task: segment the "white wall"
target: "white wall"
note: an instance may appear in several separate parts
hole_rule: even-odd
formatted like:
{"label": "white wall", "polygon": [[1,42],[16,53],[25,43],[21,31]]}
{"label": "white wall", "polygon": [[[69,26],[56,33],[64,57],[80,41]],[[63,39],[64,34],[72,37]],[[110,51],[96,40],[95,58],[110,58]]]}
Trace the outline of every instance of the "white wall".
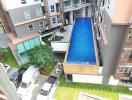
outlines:
{"label": "white wall", "polygon": [[[58,21],[57,16],[52,16],[50,19],[51,19],[51,22],[52,28],[59,26],[58,23]],[[54,17],[56,22],[57,23],[53,23],[52,18]]]}
{"label": "white wall", "polygon": [[68,43],[61,43],[51,42],[51,46],[53,49],[53,51],[59,51],[66,52],[68,48]]}
{"label": "white wall", "polygon": [[88,6],[88,17],[91,17],[92,13],[92,6]]}
{"label": "white wall", "polygon": [[76,74],[72,74],[73,82],[78,82],[89,83],[102,84],[102,80],[103,76],[99,76],[89,75],[84,75]]}
{"label": "white wall", "polygon": [[35,2],[34,0],[25,0],[28,2],[24,4],[21,4],[21,0],[2,0],[2,3],[5,9],[8,10],[17,8],[27,6],[36,4],[41,3],[41,0]]}
{"label": "white wall", "polygon": [[119,81],[118,79],[114,79],[114,77],[112,75],[109,80],[109,85],[118,85]]}
{"label": "white wall", "polygon": [[[106,10],[110,17],[112,17],[114,13],[114,11],[116,0],[110,0],[106,0],[105,5],[106,6],[104,6]],[[108,1],[110,2],[108,5]],[[109,10],[108,8],[109,5]]]}

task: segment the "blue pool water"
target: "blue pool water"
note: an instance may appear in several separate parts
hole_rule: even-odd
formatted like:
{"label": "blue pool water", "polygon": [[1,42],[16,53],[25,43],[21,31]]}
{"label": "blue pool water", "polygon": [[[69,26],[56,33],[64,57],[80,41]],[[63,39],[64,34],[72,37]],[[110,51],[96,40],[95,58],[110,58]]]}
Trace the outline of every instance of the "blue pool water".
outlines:
{"label": "blue pool water", "polygon": [[92,29],[91,18],[77,18],[73,27],[71,35],[69,50],[67,57],[67,63],[72,64],[94,64],[95,66],[96,62],[95,52],[94,45],[93,34]]}

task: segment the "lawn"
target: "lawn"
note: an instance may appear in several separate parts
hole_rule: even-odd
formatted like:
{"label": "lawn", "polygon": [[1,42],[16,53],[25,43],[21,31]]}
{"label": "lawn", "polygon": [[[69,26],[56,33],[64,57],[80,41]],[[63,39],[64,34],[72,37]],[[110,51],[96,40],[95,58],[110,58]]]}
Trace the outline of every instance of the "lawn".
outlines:
{"label": "lawn", "polygon": [[10,49],[8,48],[7,47],[8,51],[6,54],[5,60],[4,63],[9,64],[11,67],[18,68],[19,66],[14,57]]}
{"label": "lawn", "polygon": [[59,80],[61,81],[60,82],[55,94],[55,100],[77,100],[78,98],[79,92],[83,92],[96,95],[110,100],[118,100],[118,94],[121,93],[125,94],[132,95],[132,92],[129,92],[128,88],[121,86],[113,86],[103,85],[91,84],[83,83],[79,83],[65,82],[63,78]]}

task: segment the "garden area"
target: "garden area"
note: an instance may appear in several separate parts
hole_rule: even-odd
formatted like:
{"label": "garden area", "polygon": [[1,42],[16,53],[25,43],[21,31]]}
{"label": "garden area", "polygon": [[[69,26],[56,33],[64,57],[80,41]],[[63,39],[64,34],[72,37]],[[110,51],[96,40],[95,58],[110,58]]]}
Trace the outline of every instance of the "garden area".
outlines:
{"label": "garden area", "polygon": [[6,49],[0,49],[0,62],[7,64],[9,64],[11,67],[18,68],[19,66],[14,57],[10,49],[8,48]]}
{"label": "garden area", "polygon": [[64,97],[67,100],[78,100],[78,99],[79,92],[84,92],[90,94],[96,95],[101,97],[104,98],[111,100],[118,100],[118,95],[119,93],[123,94],[132,95],[132,92],[129,91],[127,87],[119,86],[102,85],[83,83],[77,83],[69,82],[65,82],[64,78],[62,78],[61,77],[60,82],[55,94],[55,100],[64,100]]}

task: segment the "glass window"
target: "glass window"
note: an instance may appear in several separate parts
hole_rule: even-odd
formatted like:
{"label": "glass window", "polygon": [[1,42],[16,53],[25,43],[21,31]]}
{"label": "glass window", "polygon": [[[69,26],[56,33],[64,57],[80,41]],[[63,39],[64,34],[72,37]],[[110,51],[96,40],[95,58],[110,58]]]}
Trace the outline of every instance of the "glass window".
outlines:
{"label": "glass window", "polygon": [[33,48],[35,47],[35,44],[34,39],[30,40],[29,39],[30,47]]}
{"label": "glass window", "polygon": [[40,21],[39,24],[40,27],[44,27],[44,21]]}
{"label": "glass window", "polygon": [[30,50],[31,48],[29,42],[30,41],[25,41],[24,44],[26,50]]}
{"label": "glass window", "polygon": [[54,16],[52,19],[52,23],[56,23],[56,20]]}
{"label": "glass window", "polygon": [[61,19],[59,15],[58,14],[57,19],[58,23],[61,23]]}
{"label": "glass window", "polygon": [[66,0],[65,2],[64,0],[64,6],[67,7],[65,6],[70,6],[70,0]]}
{"label": "glass window", "polygon": [[31,13],[29,10],[28,10],[24,11],[25,20],[26,19],[31,19],[32,18]]}
{"label": "glass window", "polygon": [[85,9],[85,16],[88,16],[88,5]]}
{"label": "glass window", "polygon": [[34,30],[33,25],[31,24],[29,24],[28,27],[30,31],[33,30]]}
{"label": "glass window", "polygon": [[21,0],[21,3],[24,4],[26,3],[26,0]]}
{"label": "glass window", "polygon": [[23,43],[19,43],[21,44],[17,44],[17,46],[16,46],[19,53],[21,53],[25,51],[26,51],[24,47]]}
{"label": "glass window", "polygon": [[41,6],[40,8],[36,8],[36,12],[37,16],[43,16],[43,12]]}
{"label": "glass window", "polygon": [[79,2],[79,0],[73,0],[73,4],[78,4]]}
{"label": "glass window", "polygon": [[56,11],[59,12],[60,10],[60,3],[56,3]]}
{"label": "glass window", "polygon": [[51,5],[50,9],[51,7],[51,12],[54,12],[55,11],[54,6],[55,5]]}
{"label": "glass window", "polygon": [[34,39],[35,45],[40,45],[40,41],[39,37],[38,37]]}

